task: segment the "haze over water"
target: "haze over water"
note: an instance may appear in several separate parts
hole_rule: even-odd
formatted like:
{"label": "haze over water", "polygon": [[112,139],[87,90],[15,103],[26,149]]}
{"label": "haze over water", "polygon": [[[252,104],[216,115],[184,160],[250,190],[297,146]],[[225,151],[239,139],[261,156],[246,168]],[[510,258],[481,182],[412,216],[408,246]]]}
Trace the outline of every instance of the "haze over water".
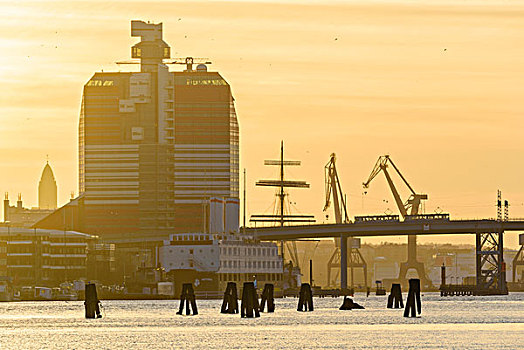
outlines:
{"label": "haze over water", "polygon": [[104,318],[95,320],[84,320],[83,302],[21,302],[0,304],[0,349],[176,349],[183,348],[206,349],[233,349],[256,348],[279,349],[341,348],[378,349],[406,348],[439,349],[524,349],[524,293],[513,293],[508,296],[484,297],[452,297],[442,298],[435,293],[425,293],[422,297],[422,314],[420,318],[403,318],[403,310],[386,309],[386,297],[356,295],[355,301],[365,306],[366,310],[338,311],[342,298],[314,299],[315,311],[307,313],[296,311],[297,298],[276,299],[276,310],[274,314],[262,314],[259,319],[241,319],[239,315],[220,315],[221,300],[198,301],[199,316],[175,316],[180,301],[102,301],[104,308]]}

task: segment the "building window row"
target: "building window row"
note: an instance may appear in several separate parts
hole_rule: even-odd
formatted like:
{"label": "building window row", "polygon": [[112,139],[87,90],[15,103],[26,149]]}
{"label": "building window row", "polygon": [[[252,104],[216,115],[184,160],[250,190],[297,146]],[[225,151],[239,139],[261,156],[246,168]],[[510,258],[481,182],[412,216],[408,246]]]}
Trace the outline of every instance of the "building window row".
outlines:
{"label": "building window row", "polygon": [[221,261],[221,267],[228,268],[248,268],[259,269],[274,268],[282,268],[281,261],[245,261],[245,262],[233,260],[227,260],[225,261]]}
{"label": "building window row", "polygon": [[233,256],[238,256],[242,253],[246,256],[277,256],[277,248],[250,248],[230,247],[221,247],[221,254]]}

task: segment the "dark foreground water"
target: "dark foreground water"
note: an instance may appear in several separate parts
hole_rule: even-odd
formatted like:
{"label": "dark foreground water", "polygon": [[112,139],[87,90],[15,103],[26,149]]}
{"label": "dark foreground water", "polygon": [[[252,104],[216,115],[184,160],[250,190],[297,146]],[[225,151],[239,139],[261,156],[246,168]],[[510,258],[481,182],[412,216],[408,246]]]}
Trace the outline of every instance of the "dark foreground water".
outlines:
{"label": "dark foreground water", "polygon": [[83,301],[59,302],[32,302],[0,303],[0,349],[178,349],[183,348],[206,349],[234,349],[257,348],[275,349],[348,348],[382,349],[403,348],[448,349],[524,349],[524,293],[514,293],[508,296],[492,297],[452,297],[442,298],[435,293],[426,293],[422,298],[422,316],[414,319],[402,317],[403,310],[386,309],[386,297],[357,295],[354,300],[367,308],[363,310],[338,311],[342,298],[315,299],[315,311],[306,313],[296,312],[297,298],[276,299],[276,311],[272,314],[263,314],[257,319],[241,319],[239,315],[223,315],[219,313],[221,301],[214,300],[198,301],[199,316],[175,316],[179,301],[103,301],[105,318],[94,320],[84,320]]}

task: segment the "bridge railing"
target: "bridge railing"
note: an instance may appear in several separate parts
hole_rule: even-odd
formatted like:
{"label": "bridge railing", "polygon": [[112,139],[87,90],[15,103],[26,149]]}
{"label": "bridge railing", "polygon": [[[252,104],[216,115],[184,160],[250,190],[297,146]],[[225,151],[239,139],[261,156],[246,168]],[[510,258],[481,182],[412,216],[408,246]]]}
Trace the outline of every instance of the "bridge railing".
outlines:
{"label": "bridge railing", "polygon": [[509,218],[506,220],[501,220],[504,221],[511,221],[509,222],[514,221],[524,221],[524,218]]}
{"label": "bridge railing", "polygon": [[426,214],[408,215],[406,216],[404,221],[426,220],[449,220],[450,218],[449,213],[444,213],[446,214]]}
{"label": "bridge railing", "polygon": [[399,215],[372,215],[370,216],[355,216],[354,218],[354,222],[356,223],[371,222],[376,222],[376,221],[380,222],[384,222],[399,221],[400,218]]}

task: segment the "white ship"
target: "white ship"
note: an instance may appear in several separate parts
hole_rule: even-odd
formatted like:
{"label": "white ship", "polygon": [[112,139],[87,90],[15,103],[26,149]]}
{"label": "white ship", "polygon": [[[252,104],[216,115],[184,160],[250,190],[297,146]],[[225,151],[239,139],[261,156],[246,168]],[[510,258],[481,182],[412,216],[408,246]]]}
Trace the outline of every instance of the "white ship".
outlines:
{"label": "white ship", "polygon": [[234,234],[186,233],[188,234],[172,234],[169,241],[165,241],[163,246],[159,248],[159,262],[166,272],[175,283],[175,294],[180,291],[182,283],[193,283],[196,291],[224,291],[228,282],[236,282],[238,287],[241,287],[243,282],[256,282],[258,289],[262,289],[265,283],[273,283],[276,290],[281,290],[283,281],[283,262],[275,243],[257,241],[251,236]]}

